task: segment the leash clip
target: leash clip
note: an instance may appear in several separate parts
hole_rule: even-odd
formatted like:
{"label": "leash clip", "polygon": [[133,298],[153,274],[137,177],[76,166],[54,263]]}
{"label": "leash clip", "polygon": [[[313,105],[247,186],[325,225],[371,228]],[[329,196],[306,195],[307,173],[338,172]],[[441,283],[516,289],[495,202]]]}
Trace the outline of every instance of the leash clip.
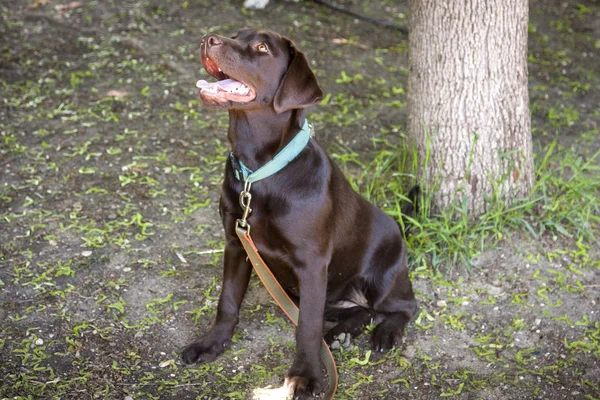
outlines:
{"label": "leash clip", "polygon": [[253,210],[250,207],[252,196],[250,192],[251,183],[248,179],[244,183],[244,189],[240,192],[239,199],[239,204],[243,211],[242,218],[237,220],[237,225],[245,230],[249,233],[250,231],[250,226],[247,222],[247,219]]}

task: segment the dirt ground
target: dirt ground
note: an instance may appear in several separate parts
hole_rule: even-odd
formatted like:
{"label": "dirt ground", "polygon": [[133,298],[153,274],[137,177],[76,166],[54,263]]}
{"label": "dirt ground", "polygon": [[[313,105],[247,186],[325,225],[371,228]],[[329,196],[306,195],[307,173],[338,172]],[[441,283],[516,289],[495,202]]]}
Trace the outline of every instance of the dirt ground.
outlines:
{"label": "dirt ground", "polygon": [[[201,36],[208,32],[232,34],[240,27],[268,28],[289,36],[307,54],[327,96],[322,105],[311,110],[318,140],[341,160],[355,158],[367,162],[374,156],[379,138],[391,140],[403,132],[406,120],[407,36],[354,19],[306,1],[274,1],[263,11],[242,10],[240,1],[197,0],[83,1],[32,0],[0,1],[0,377],[0,398],[29,399],[243,399],[256,388],[281,385],[294,351],[293,329],[256,279],[252,280],[232,347],[213,363],[188,367],[178,359],[181,347],[210,328],[220,287],[223,242],[217,207],[223,166],[227,156],[226,113],[204,109],[198,102],[194,81],[206,77],[196,57]],[[442,397],[473,399],[600,399],[599,250],[580,238],[549,234],[537,240],[517,231],[475,259],[471,276],[459,265],[443,276],[426,265],[411,265],[421,311],[408,330],[402,346],[383,356],[370,353],[366,334],[334,353],[340,373],[339,399],[435,399]],[[534,139],[539,150],[557,136],[560,149],[570,148],[587,157],[600,147],[600,3],[592,0],[573,1],[531,1],[530,24],[530,87]],[[406,25],[407,2],[346,0],[338,2],[358,12]]]}

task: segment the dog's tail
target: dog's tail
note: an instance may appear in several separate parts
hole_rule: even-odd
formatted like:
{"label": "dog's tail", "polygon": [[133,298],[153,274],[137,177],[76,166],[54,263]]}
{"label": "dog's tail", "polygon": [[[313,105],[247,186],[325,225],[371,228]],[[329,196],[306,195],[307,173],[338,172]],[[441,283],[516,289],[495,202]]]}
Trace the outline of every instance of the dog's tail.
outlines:
{"label": "dog's tail", "polygon": [[404,231],[404,235],[407,235],[412,225],[411,219],[415,219],[419,212],[419,205],[420,189],[419,185],[414,185],[409,191],[407,195],[408,200],[401,208],[402,218],[402,222],[399,222],[400,228]]}

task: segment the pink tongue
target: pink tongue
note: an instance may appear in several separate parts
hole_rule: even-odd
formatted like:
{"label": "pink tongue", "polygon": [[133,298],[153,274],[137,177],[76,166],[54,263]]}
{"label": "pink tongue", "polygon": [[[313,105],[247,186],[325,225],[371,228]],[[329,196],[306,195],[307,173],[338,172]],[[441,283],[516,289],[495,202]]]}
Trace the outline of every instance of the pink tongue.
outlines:
{"label": "pink tongue", "polygon": [[221,87],[228,91],[232,91],[244,85],[240,82],[232,79],[225,79],[227,80],[218,81],[217,84]]}
{"label": "pink tongue", "polygon": [[210,89],[216,90],[214,89],[220,88],[225,91],[232,92],[244,85],[240,82],[232,79],[227,79],[216,82],[210,83],[204,80],[199,80],[196,85],[199,88],[203,90]]}

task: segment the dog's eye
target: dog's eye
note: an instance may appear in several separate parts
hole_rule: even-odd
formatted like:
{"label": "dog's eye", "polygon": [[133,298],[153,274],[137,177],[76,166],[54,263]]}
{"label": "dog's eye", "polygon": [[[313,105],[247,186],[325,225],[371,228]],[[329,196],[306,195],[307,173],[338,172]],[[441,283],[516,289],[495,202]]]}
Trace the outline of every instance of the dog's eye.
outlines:
{"label": "dog's eye", "polygon": [[267,53],[270,51],[265,43],[261,43],[257,45],[257,49],[258,51]]}

